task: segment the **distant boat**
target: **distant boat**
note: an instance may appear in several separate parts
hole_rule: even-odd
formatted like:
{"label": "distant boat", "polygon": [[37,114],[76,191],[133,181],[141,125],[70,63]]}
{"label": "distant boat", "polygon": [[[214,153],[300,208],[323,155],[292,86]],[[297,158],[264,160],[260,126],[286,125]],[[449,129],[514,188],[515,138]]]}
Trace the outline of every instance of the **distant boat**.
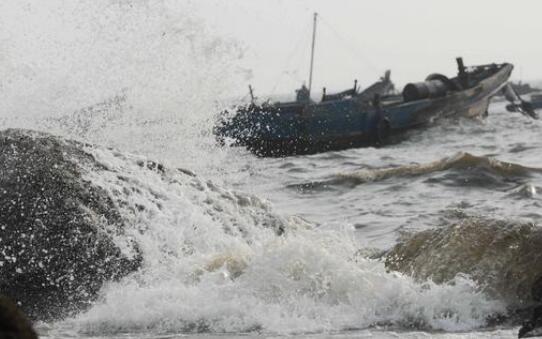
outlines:
{"label": "distant boat", "polygon": [[283,156],[315,153],[363,146],[382,145],[390,141],[391,137],[404,131],[424,125],[440,118],[456,116],[475,116],[486,115],[490,98],[501,90],[506,83],[513,69],[512,65],[508,63],[464,67],[462,58],[457,58],[458,75],[452,79],[440,74],[431,74],[422,82],[406,84],[401,94],[395,94],[389,71],[377,82],[362,92],[358,90],[356,81],[353,88],[336,94],[327,94],[325,89],[320,102],[313,102],[311,98],[312,72],[314,56],[314,44],[316,28],[316,13],[314,21],[309,87],[302,86],[297,92],[296,102],[286,102],[255,104],[251,89],[252,101],[249,105],[238,107],[232,115],[224,114],[214,130],[219,139],[231,138],[234,145],[245,146],[254,153],[261,156]]}
{"label": "distant boat", "polygon": [[515,82],[512,81],[508,83],[512,86],[513,90],[519,95],[525,95],[541,91],[541,89],[534,87],[532,87],[529,83],[521,82],[523,81]]}
{"label": "distant boat", "polygon": [[532,94],[529,101],[533,109],[541,109],[542,107],[542,94]]}
{"label": "distant boat", "polygon": [[519,112],[534,119],[538,119],[539,117],[535,110],[542,108],[542,94],[532,94],[529,101],[523,100],[513,85],[509,83],[505,86],[503,88],[502,92],[505,97],[510,103],[505,108],[510,112]]}

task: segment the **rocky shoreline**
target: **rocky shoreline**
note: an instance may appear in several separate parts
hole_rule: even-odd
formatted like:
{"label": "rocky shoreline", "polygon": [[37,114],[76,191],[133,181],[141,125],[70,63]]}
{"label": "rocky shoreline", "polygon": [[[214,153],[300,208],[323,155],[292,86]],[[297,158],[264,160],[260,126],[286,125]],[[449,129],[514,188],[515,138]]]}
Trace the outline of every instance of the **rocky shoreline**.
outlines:
{"label": "rocky shoreline", "polygon": [[142,260],[139,255],[127,256],[113,241],[111,233],[123,233],[124,225],[114,203],[104,190],[83,179],[81,163],[97,167],[91,155],[84,153],[82,144],[57,138],[47,134],[23,130],[8,130],[0,132],[0,259],[0,294],[6,295],[19,305],[22,311],[34,320],[54,320],[70,315],[89,305],[96,297],[104,282],[118,279],[138,269]]}

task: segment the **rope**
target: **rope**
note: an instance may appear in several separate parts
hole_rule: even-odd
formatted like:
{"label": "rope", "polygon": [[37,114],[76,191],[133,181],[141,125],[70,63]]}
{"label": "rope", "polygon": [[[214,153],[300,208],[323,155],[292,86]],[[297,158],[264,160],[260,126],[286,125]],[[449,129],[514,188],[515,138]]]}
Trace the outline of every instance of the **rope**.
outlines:
{"label": "rope", "polygon": [[[284,63],[286,65],[280,69],[285,70],[281,72],[280,73],[271,91],[271,95],[275,95],[275,91],[279,84],[285,74],[289,74],[291,77],[291,74],[287,73],[286,73],[293,60],[295,60],[294,55],[295,57],[300,50],[301,45],[302,47],[302,41],[306,38],[305,34],[301,34],[299,39],[295,45],[293,50]],[[304,31],[309,31],[306,27]],[[295,78],[295,80],[299,81],[299,78]],[[298,60],[298,66],[300,62]],[[301,32],[304,33],[306,32]]]}
{"label": "rope", "polygon": [[372,62],[362,53],[349,43],[349,41],[353,41],[353,39],[346,39],[340,34],[338,32],[329,22],[320,15],[320,21],[324,23],[330,30],[344,45],[352,54],[355,57],[362,59],[366,64],[370,68],[375,71],[382,73],[384,70],[377,66]]}
{"label": "rope", "polygon": [[[344,37],[319,13],[319,21],[323,23],[334,35],[354,57],[362,60],[370,69],[379,73],[383,73],[384,69],[378,67],[368,58],[362,53],[358,50],[349,42],[354,40],[352,39],[348,39]],[[277,88],[280,82],[286,73],[293,78],[291,74],[286,72],[291,64],[295,59],[294,57],[298,54],[302,45],[302,41],[308,37],[309,35],[302,34],[294,47],[293,51],[290,54],[284,63],[286,65],[281,69],[285,70],[279,73],[279,75],[271,91],[271,95],[274,95]],[[306,27],[303,33],[309,32],[308,28],[312,29],[312,21],[311,25]],[[295,80],[302,81],[297,77],[295,77]],[[301,63],[298,61],[298,65]]]}

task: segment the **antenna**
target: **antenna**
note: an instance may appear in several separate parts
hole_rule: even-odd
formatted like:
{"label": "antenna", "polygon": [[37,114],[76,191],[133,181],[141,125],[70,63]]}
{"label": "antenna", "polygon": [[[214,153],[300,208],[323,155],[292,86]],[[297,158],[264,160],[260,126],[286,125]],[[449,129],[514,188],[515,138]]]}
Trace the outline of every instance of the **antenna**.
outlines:
{"label": "antenna", "polygon": [[310,67],[309,82],[309,88],[308,86],[309,94],[309,99],[312,87],[313,72],[314,58],[315,43],[316,35],[317,18],[318,14],[316,12],[314,13],[313,26],[312,42],[311,53]]}

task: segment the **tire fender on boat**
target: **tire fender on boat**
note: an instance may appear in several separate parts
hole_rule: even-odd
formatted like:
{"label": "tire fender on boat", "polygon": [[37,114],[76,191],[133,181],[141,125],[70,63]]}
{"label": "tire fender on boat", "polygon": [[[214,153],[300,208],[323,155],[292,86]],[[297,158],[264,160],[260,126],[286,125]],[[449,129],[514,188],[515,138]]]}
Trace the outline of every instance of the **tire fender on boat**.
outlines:
{"label": "tire fender on boat", "polygon": [[428,75],[425,80],[428,81],[438,80],[443,82],[447,87],[449,91],[457,91],[462,89],[455,83],[447,77],[445,75],[437,73],[433,73],[429,75]]}

